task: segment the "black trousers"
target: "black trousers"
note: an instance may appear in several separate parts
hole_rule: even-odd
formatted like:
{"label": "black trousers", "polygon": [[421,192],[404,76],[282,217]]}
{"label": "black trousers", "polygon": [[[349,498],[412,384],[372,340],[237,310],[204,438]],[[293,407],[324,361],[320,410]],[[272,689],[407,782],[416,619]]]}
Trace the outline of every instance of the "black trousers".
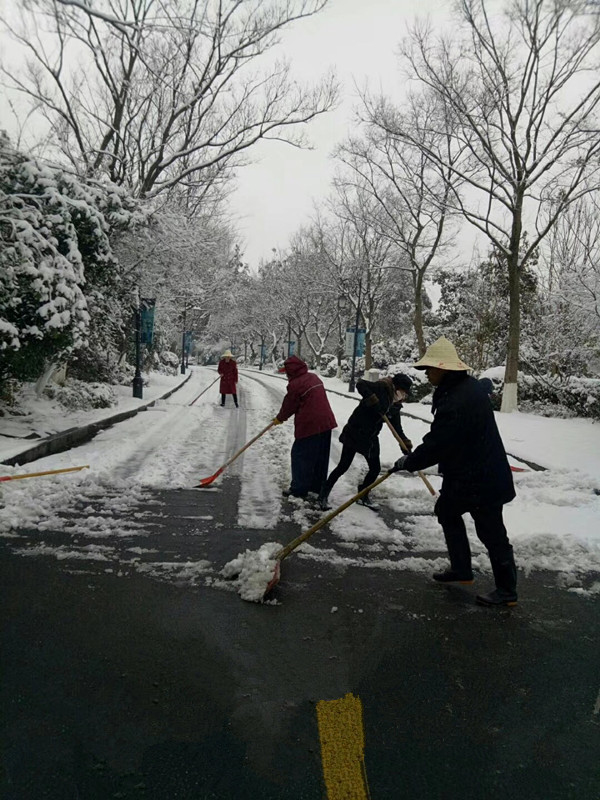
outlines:
{"label": "black trousers", "polygon": [[319,493],[327,475],[329,460],[331,437],[331,430],[329,430],[312,436],[296,439],[291,449],[291,464],[292,478],[290,488],[290,493],[295,496],[304,497],[309,492]]}
{"label": "black trousers", "polygon": [[[225,394],[221,394],[221,405],[224,406],[225,404],[226,396]],[[237,394],[234,393],[233,396],[234,401],[236,408],[238,405]]]}
{"label": "black trousers", "polygon": [[445,495],[443,491],[436,503],[434,511],[443,530],[450,559],[452,569],[462,574],[471,572],[471,553],[465,524],[463,518],[463,513],[469,513],[473,519],[477,536],[487,549],[492,565],[512,561],[512,550],[503,520],[503,504],[481,505],[472,505],[466,500],[458,500],[451,495]]}
{"label": "black trousers", "polygon": [[[352,463],[357,452],[351,445],[344,443],[340,460],[336,468],[331,472],[326,481],[322,493],[326,498],[335,484],[340,477],[347,472]],[[375,481],[379,474],[381,468],[379,440],[375,439],[368,456],[364,456],[367,462],[368,468],[368,472],[358,488],[361,490]]]}

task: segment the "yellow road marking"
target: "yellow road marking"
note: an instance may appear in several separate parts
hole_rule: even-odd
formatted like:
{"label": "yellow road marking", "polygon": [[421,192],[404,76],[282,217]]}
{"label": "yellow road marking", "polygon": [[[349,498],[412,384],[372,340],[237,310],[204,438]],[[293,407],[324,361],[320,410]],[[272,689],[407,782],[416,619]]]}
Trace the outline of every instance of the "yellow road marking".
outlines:
{"label": "yellow road marking", "polygon": [[348,692],[344,698],[328,701],[320,701],[317,705],[317,717],[321,747],[321,754],[324,779],[328,800],[369,800],[370,796],[368,786],[364,758],[365,745],[361,699]]}

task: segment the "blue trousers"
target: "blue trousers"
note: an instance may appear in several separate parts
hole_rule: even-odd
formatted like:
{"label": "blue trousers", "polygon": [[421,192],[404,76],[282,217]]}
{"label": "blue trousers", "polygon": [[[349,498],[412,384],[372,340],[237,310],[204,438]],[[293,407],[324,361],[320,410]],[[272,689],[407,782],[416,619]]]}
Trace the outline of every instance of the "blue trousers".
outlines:
{"label": "blue trousers", "polygon": [[330,430],[315,435],[295,440],[291,452],[291,466],[292,476],[290,491],[292,495],[303,497],[309,492],[319,493],[327,477],[328,472],[331,437]]}

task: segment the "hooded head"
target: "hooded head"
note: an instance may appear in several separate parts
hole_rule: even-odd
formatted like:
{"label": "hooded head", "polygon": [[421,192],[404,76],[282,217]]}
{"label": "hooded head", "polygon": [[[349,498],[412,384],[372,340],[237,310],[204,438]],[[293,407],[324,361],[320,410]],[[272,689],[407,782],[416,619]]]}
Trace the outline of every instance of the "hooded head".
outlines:
{"label": "hooded head", "polygon": [[277,371],[286,374],[289,379],[292,379],[300,376],[308,371],[308,365],[302,360],[295,355],[286,359],[282,368]]}
{"label": "hooded head", "polygon": [[430,367],[437,369],[449,371],[466,371],[472,369],[459,358],[455,347],[446,337],[442,336],[436,341],[428,347],[422,358],[413,365],[417,369],[425,370]]}

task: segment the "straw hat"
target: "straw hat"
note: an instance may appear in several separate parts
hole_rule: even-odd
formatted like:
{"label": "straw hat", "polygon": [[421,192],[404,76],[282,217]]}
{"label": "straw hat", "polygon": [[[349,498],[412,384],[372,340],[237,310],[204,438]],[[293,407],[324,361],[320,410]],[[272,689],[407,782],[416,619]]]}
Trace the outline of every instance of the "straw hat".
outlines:
{"label": "straw hat", "polygon": [[223,358],[230,357],[228,358],[233,358],[233,355],[229,349],[225,351],[222,356]]}
{"label": "straw hat", "polygon": [[422,358],[413,365],[416,369],[424,369],[427,367],[433,367],[445,370],[454,371],[471,370],[472,368],[464,363],[459,357],[455,347],[446,337],[442,336],[436,341],[428,347]]}

